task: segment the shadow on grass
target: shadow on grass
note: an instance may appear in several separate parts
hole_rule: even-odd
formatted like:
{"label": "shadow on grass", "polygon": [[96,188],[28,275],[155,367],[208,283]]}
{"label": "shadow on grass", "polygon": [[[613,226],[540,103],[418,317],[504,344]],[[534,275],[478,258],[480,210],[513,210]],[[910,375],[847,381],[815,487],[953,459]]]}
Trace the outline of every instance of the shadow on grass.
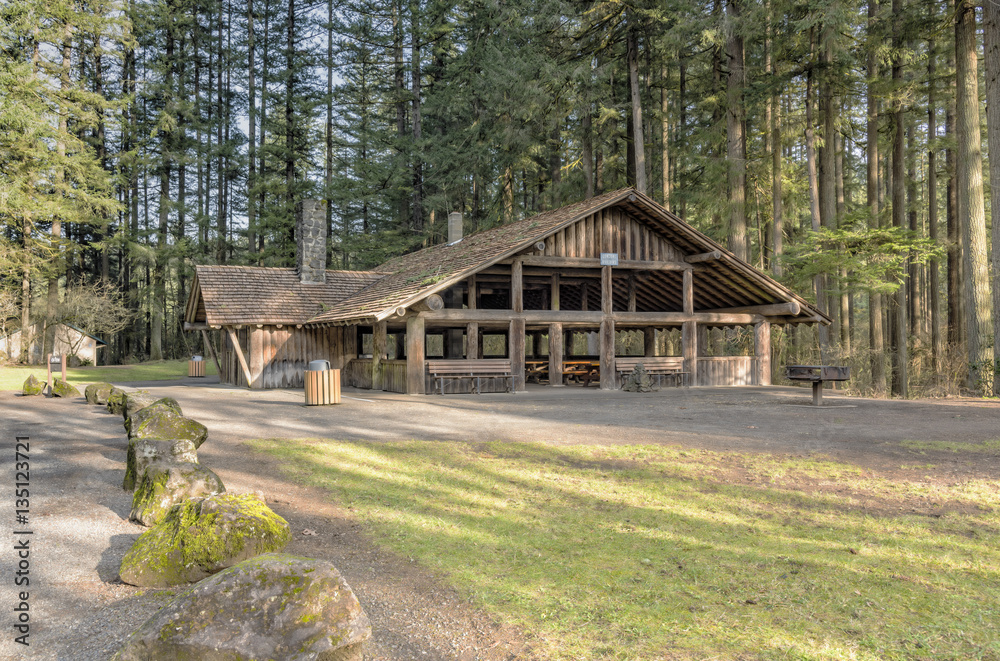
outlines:
{"label": "shadow on grass", "polygon": [[[490,611],[536,635],[539,649],[553,659],[743,658],[862,659],[954,658],[1000,658],[993,626],[1000,614],[1000,552],[996,498],[977,513],[943,516],[866,516],[846,495],[806,493],[787,488],[726,484],[714,470],[724,456],[703,452],[694,463],[680,450],[662,447],[556,447],[540,444],[378,443],[280,440],[252,444],[280,458],[288,474],[300,482],[327,490],[338,503],[352,507],[387,547],[440,573]],[[747,463],[763,473],[776,469],[760,456]],[[916,488],[877,479],[881,492]],[[961,497],[927,489],[927,499]],[[804,461],[801,470],[818,470]]]}

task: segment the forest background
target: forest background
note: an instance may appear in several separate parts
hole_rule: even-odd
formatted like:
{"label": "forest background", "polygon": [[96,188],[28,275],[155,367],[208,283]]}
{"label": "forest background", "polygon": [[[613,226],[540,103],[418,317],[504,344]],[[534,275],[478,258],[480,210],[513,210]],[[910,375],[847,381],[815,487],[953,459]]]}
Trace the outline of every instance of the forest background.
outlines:
{"label": "forest background", "polygon": [[198,336],[183,333],[183,310],[196,264],[294,265],[294,212],[303,198],[327,199],[330,268],[365,269],[398,254],[445,240],[447,212],[462,211],[471,233],[630,184],[642,190],[743,258],[812,299],[835,320],[829,329],[775,330],[776,363],[821,361],[854,367],[854,389],[869,394],[1000,394],[993,338],[1000,337],[1000,207],[988,223],[989,185],[1000,188],[1000,159],[984,160],[985,147],[1000,143],[1000,98],[1000,8],[996,1],[914,0],[714,0],[708,1],[418,0],[6,0],[0,10],[0,332],[66,320],[81,309],[112,309],[87,327],[111,343],[104,358],[116,363],[184,356],[199,351]]}

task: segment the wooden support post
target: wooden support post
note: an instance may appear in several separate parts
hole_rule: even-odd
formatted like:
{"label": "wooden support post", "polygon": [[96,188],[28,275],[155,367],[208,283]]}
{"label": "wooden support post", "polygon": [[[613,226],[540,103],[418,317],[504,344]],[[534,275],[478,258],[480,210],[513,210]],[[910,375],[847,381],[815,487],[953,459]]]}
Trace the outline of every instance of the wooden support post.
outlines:
{"label": "wooden support post", "polygon": [[472,322],[466,325],[466,358],[471,360],[479,358],[479,324],[476,322]]}
{"label": "wooden support post", "polygon": [[383,371],[384,366],[383,362],[386,358],[387,330],[386,321],[374,323],[373,330],[373,341],[371,371],[372,390],[379,391],[383,390]]}
{"label": "wooden support post", "polygon": [[264,334],[268,332],[260,328],[250,328],[249,362],[250,372],[252,379],[249,387],[252,389],[263,389],[264,354],[263,347]]}
{"label": "wooden support post", "polygon": [[549,325],[549,383],[553,386],[564,386],[562,373],[563,365],[563,332],[561,323],[554,323]]}
{"label": "wooden support post", "polygon": [[523,272],[522,261],[519,259],[515,259],[512,265],[511,276],[511,304],[513,312],[518,313],[523,312]]}
{"label": "wooden support post", "polygon": [[557,272],[553,272],[551,276],[550,306],[550,310],[560,310],[560,274]]}
{"label": "wooden support post", "polygon": [[601,310],[603,314],[607,316],[612,314],[613,294],[612,267],[608,266],[603,266],[601,274]]}
{"label": "wooden support post", "polygon": [[425,321],[417,315],[407,317],[406,337],[407,383],[407,394],[425,394]]}
{"label": "wooden support post", "polygon": [[227,326],[226,328],[243,372],[248,387],[249,389],[252,382],[251,373],[248,366],[236,333],[232,326]]}
{"label": "wooden support post", "polygon": [[762,321],[755,325],[754,330],[756,365],[755,383],[758,385],[767,386],[771,385],[771,343],[770,322]]}
{"label": "wooden support post", "polygon": [[587,281],[580,284],[581,290],[581,311],[588,311],[589,307],[589,287]]}
{"label": "wooden support post", "polygon": [[611,390],[616,388],[615,359],[615,325],[614,321],[611,317],[607,317],[601,324],[599,336],[600,340],[600,388],[603,390]]}
{"label": "wooden support post", "polygon": [[516,317],[510,321],[508,342],[513,378],[513,392],[525,391],[525,322],[523,318]]}
{"label": "wooden support post", "polygon": [[633,273],[628,276],[628,312],[636,312],[636,279]]}
{"label": "wooden support post", "polygon": [[644,352],[644,356],[649,357],[653,357],[657,355],[656,350],[656,329],[651,327],[643,328]]}
{"label": "wooden support post", "polygon": [[214,347],[211,342],[207,331],[203,329],[201,333],[203,341],[217,368],[217,372],[221,380],[223,372]]}
{"label": "wooden support post", "polygon": [[685,322],[682,326],[682,341],[683,371],[687,373],[686,379],[687,381],[686,385],[697,385],[697,359],[699,347],[699,330],[696,322]]}
{"label": "wooden support post", "polygon": [[691,270],[684,270],[682,277],[682,286],[683,312],[686,314],[693,314],[694,310],[693,295],[693,274]]}
{"label": "wooden support post", "polygon": [[708,356],[709,340],[709,327],[704,325],[698,325],[697,330],[697,347],[696,356]]}

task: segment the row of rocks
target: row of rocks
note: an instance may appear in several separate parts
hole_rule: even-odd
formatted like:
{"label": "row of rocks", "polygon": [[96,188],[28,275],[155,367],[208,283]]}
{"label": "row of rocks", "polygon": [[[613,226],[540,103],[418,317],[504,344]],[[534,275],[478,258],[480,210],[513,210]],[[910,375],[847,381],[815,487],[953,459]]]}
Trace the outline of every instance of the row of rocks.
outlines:
{"label": "row of rocks", "polygon": [[105,405],[110,412],[122,415],[128,438],[124,489],[134,491],[130,520],[150,528],[138,538],[121,562],[121,581],[141,587],[163,588],[194,584],[157,613],[129,638],[115,658],[123,661],[158,658],[235,659],[314,659],[352,661],[363,660],[363,644],[371,635],[370,624],[357,598],[331,563],[280,554],[291,538],[288,524],[254,494],[228,494],[219,476],[198,463],[197,451],[207,439],[207,427],[184,416],[176,400],[156,397],[144,391],[127,392],[106,383],[87,387],[87,402]]}
{"label": "row of rocks", "polygon": [[[71,384],[58,377],[54,377],[50,393],[52,397],[71,398],[81,396],[79,390]],[[33,396],[42,395],[46,384],[40,381],[31,373],[23,383],[22,390],[22,396]]]}

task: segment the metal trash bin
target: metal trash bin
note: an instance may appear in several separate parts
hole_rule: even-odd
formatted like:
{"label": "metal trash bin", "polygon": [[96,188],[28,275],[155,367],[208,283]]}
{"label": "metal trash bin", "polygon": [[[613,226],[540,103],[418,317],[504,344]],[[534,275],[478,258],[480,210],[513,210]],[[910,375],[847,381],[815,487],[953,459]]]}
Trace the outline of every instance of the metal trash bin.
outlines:
{"label": "metal trash bin", "polygon": [[304,373],[305,389],[305,405],[320,405],[339,404],[341,400],[340,377],[340,370],[331,370],[329,360],[314,360],[309,363],[307,369]]}
{"label": "metal trash bin", "polygon": [[188,377],[205,377],[205,362],[202,356],[198,355],[194,355],[188,362]]}

